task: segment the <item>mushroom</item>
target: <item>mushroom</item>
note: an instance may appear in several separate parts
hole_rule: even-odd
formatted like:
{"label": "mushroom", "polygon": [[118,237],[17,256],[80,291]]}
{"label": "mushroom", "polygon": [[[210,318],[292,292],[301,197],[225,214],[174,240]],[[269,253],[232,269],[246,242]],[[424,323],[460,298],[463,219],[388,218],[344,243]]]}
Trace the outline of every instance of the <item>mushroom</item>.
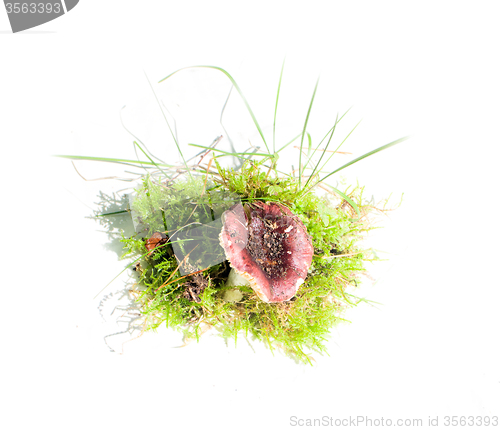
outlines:
{"label": "mushroom", "polygon": [[259,201],[244,206],[240,204],[236,205],[224,212],[222,219],[223,225],[219,238],[221,245],[232,268],[226,286],[249,285],[261,300],[268,303],[287,301],[294,297],[300,285],[304,282],[311,264],[313,252],[312,240],[301,220],[285,206],[279,203],[266,203]]}
{"label": "mushroom", "polygon": [[168,236],[161,232],[155,232],[150,238],[146,240],[145,245],[145,246],[148,251],[151,251],[157,247],[158,247],[168,242]]}

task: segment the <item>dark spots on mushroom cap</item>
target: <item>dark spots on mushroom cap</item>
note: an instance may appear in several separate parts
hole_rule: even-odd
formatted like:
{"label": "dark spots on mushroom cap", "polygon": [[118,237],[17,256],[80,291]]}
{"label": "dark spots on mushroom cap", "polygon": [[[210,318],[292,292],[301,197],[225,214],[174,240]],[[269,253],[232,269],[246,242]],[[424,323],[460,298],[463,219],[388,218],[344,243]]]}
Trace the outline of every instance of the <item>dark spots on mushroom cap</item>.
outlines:
{"label": "dark spots on mushroom cap", "polygon": [[[313,250],[312,241],[301,221],[286,207],[278,203],[266,203],[258,201],[248,205],[244,209],[239,205],[226,213],[223,230],[221,234],[221,242],[232,267],[241,272],[245,272],[253,278],[259,286],[261,291],[270,302],[279,302],[291,299],[296,293],[298,286],[305,278],[312,261]],[[246,246],[238,245],[238,239],[243,235]],[[234,231],[238,233],[234,236],[230,235]]]}
{"label": "dark spots on mushroom cap", "polygon": [[260,268],[270,280],[285,279],[288,268],[289,255],[286,251],[291,247],[286,244],[287,233],[283,233],[282,228],[278,228],[275,222],[262,222],[259,218],[254,216],[251,221],[249,227],[249,237],[247,247],[250,254],[258,264]]}

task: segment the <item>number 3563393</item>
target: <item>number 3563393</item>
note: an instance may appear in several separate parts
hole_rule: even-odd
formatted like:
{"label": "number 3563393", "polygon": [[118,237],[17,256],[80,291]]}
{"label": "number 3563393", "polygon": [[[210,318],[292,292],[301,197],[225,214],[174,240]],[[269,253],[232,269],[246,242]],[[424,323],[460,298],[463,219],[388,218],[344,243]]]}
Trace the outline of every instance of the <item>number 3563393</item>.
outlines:
{"label": "number 3563393", "polygon": [[5,4],[7,11],[7,13],[12,14],[12,13],[19,14],[26,14],[31,13],[29,14],[60,13],[62,10],[60,3],[36,3],[7,3]]}

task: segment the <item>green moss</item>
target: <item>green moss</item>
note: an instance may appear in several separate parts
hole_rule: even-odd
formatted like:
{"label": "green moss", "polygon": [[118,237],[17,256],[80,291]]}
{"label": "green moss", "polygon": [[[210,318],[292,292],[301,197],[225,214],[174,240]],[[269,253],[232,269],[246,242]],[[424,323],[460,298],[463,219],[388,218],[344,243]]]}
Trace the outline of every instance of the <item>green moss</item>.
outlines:
{"label": "green moss", "polygon": [[[319,196],[311,192],[305,194],[298,191],[297,180],[289,176],[282,178],[270,175],[268,170],[252,162],[248,162],[238,171],[218,167],[218,173],[207,186],[203,177],[190,181],[178,181],[167,185],[155,183],[149,178],[145,178],[134,199],[132,208],[145,229],[146,238],[156,231],[171,233],[167,228],[171,223],[182,226],[195,220],[203,224],[203,211],[192,212],[194,198],[207,210],[215,206],[208,199],[210,189],[224,190],[236,195],[244,202],[253,200],[278,201],[288,206],[303,222],[312,238],[314,249],[313,261],[306,280],[292,300],[281,303],[263,303],[249,287],[239,287],[242,297],[238,302],[224,301],[224,291],[235,288],[224,286],[230,269],[227,262],[217,264],[199,273],[206,285],[197,302],[186,293],[188,286],[193,284],[193,276],[181,276],[170,241],[148,253],[144,239],[137,236],[122,239],[130,256],[144,255],[138,268],[140,278],[136,290],[146,321],[146,329],[153,329],[163,324],[182,330],[187,338],[198,338],[206,327],[212,327],[224,337],[235,341],[242,334],[265,342],[271,349],[278,348],[300,361],[310,362],[311,352],[326,353],[325,344],[332,326],[341,321],[344,310],[361,300],[348,292],[357,287],[359,275],[364,272],[364,262],[374,259],[370,251],[359,248],[359,241],[369,228],[357,214],[347,201],[333,194]],[[363,201],[362,189],[357,187],[348,194],[350,200],[355,202],[362,214],[366,215],[371,207]]]}
{"label": "green moss", "polygon": [[[372,206],[363,199],[363,187],[339,190],[326,183],[327,179],[356,163],[406,140],[401,138],[374,149],[334,169],[329,166],[330,161],[357,127],[359,122],[336,147],[330,147],[337,127],[349,110],[337,117],[317,146],[307,128],[317,88],[316,83],[301,133],[288,142],[277,146],[275,130],[283,67],[281,71],[274,112],[272,148],[238,84],[226,70],[215,66],[195,66],[217,71],[226,77],[241,98],[258,132],[263,145],[261,153],[256,146],[244,152],[228,152],[216,146],[223,136],[217,137],[210,146],[188,144],[204,150],[188,163],[166,116],[164,117],[182,161],[182,165],[163,163],[157,156],[150,157],[138,138],[133,144],[147,159],[132,159],[63,155],[59,157],[77,160],[89,160],[141,167],[151,173],[144,178],[132,204],[132,214],[137,233],[132,237],[123,235],[122,241],[127,249],[125,256],[140,262],[135,266],[140,278],[135,289],[146,320],[145,329],[153,329],[163,324],[185,331],[186,338],[197,338],[208,326],[218,330],[223,337],[236,339],[241,334],[264,341],[271,349],[279,348],[298,360],[310,362],[312,351],[325,352],[325,342],[333,325],[342,320],[344,310],[362,301],[353,294],[365,269],[364,262],[376,259],[375,254],[360,247],[360,240],[370,227],[367,223]],[[247,287],[239,287],[241,294],[231,294],[232,299],[224,300],[225,292],[235,287],[225,287],[230,265],[216,255],[219,239],[211,233],[222,213],[236,200],[246,203],[256,200],[277,201],[286,206],[302,220],[312,238],[315,253],[308,275],[295,297],[287,302],[265,304]],[[281,152],[295,141],[300,142],[297,173],[299,177],[279,171],[277,167]],[[221,168],[217,159],[228,157],[247,160],[238,170]],[[170,238],[159,244],[156,248],[147,240],[155,233],[163,233]],[[185,262],[177,257],[189,256],[188,277],[182,274]],[[128,212],[111,210],[99,215],[104,224],[106,216]],[[190,238],[197,237],[194,243],[202,246],[190,248]],[[164,78],[161,83],[185,69],[180,69]],[[314,154],[320,155],[317,163],[312,160]],[[319,195],[319,189],[327,190],[327,194]],[[226,107],[225,103],[221,113],[221,122]],[[193,267],[200,270],[193,275]]]}

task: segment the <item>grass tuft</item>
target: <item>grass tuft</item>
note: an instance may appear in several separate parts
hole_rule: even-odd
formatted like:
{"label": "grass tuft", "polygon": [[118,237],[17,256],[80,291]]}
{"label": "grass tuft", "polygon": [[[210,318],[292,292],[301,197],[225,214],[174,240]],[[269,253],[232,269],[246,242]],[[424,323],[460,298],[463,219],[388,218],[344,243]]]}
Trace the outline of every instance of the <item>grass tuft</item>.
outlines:
{"label": "grass tuft", "polygon": [[[309,363],[311,352],[325,353],[330,330],[336,324],[344,320],[343,315],[346,309],[356,305],[362,300],[355,295],[361,276],[365,271],[365,263],[376,259],[370,249],[360,248],[360,240],[371,227],[359,217],[359,213],[367,214],[372,208],[363,198],[362,189],[358,187],[345,194],[322,196],[310,193],[298,200],[298,178],[270,178],[257,162],[245,162],[241,170],[219,168],[211,188],[223,187],[239,197],[243,203],[255,200],[278,201],[288,206],[303,222],[312,238],[314,249],[313,262],[306,280],[294,298],[288,302],[267,304],[261,301],[250,287],[238,287],[242,298],[235,303],[225,300],[225,292],[236,288],[225,286],[230,266],[224,261],[191,276],[183,276],[178,269],[179,261],[170,245],[148,252],[145,239],[138,237],[123,237],[123,242],[128,251],[126,256],[133,258],[141,257],[138,269],[140,277],[136,294],[145,315],[146,329],[154,329],[163,324],[181,330],[187,339],[197,339],[208,326],[226,338],[232,338],[236,342],[239,334],[263,341],[272,349],[278,349],[297,360]],[[187,181],[177,182],[165,187],[146,178],[137,192],[132,209],[147,227],[146,238],[158,231],[167,233],[174,237],[176,232],[165,230],[162,208],[167,201],[171,213],[180,219],[179,226],[189,222],[193,204],[200,204],[189,191],[198,187]],[[197,283],[206,282],[205,287],[199,297],[189,295]]]}
{"label": "grass tuft", "polygon": [[[370,223],[370,213],[386,210],[377,208],[363,196],[364,188],[358,185],[340,190],[325,181],[350,165],[406,140],[402,138],[375,149],[331,171],[326,166],[359,124],[351,130],[334,151],[328,151],[338,124],[349,110],[339,117],[316,146],[307,128],[318,85],[316,82],[302,130],[296,137],[276,150],[276,119],[284,67],[283,61],[274,108],[272,153],[269,148],[255,115],[234,78],[224,69],[213,66],[194,66],[219,71],[227,77],[241,97],[265,145],[267,153],[215,149],[222,136],[217,137],[210,146],[189,143],[203,151],[187,161],[152,86],[153,92],[182,159],[182,165],[164,164],[134,135],[134,150],[139,149],[148,161],[113,158],[59,155],[67,159],[109,162],[145,169],[146,174],[131,172],[141,177],[129,210],[133,217],[136,233],[131,236],[121,234],[125,252],[123,257],[133,260],[126,268],[133,267],[139,277],[133,292],[141,306],[145,329],[155,329],[162,324],[183,331],[186,339],[198,339],[208,329],[216,330],[223,337],[237,340],[241,335],[262,341],[273,351],[277,349],[299,361],[312,364],[312,353],[327,353],[326,344],[332,327],[344,319],[346,309],[367,301],[356,294],[367,263],[379,259],[374,251],[361,246],[364,235],[374,227]],[[251,288],[226,286],[230,269],[218,241],[221,214],[235,202],[250,203],[255,200],[280,203],[287,206],[304,224],[312,240],[314,251],[312,263],[305,281],[291,300],[280,303],[263,303]],[[298,175],[278,170],[279,154],[300,137]],[[242,161],[237,168],[221,166],[219,159],[229,156]],[[317,151],[322,152],[318,162],[312,162]],[[101,214],[100,218],[127,211],[112,212]],[[161,82],[185,69],[180,69],[164,78]],[[327,151],[333,153],[323,162]],[[307,152],[303,148],[307,137]],[[194,158],[198,159],[196,163],[188,164]],[[306,168],[312,172],[305,176]]]}

